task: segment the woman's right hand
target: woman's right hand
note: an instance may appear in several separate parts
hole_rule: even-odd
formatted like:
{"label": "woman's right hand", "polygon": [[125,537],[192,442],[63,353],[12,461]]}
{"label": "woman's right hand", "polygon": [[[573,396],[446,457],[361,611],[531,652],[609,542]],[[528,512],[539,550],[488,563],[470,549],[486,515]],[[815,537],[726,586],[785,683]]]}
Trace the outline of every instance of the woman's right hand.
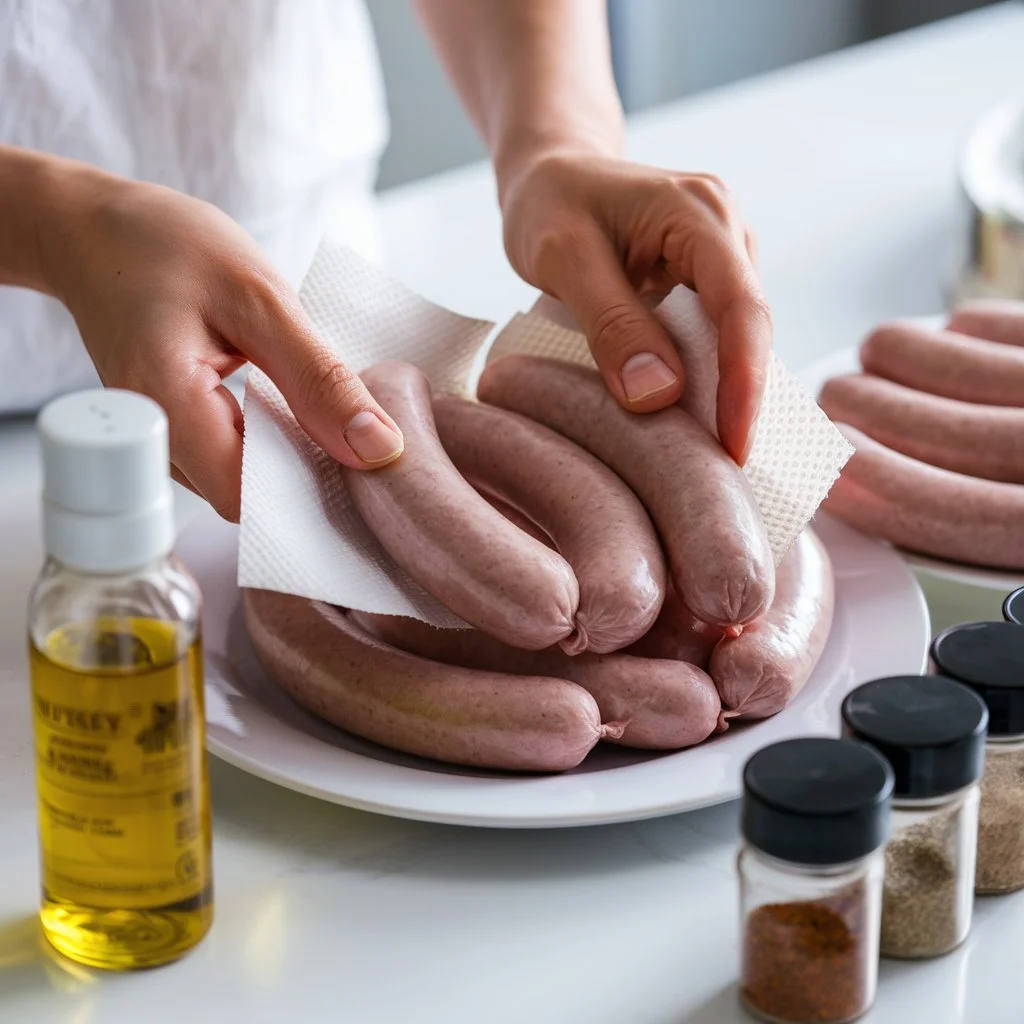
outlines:
{"label": "woman's right hand", "polygon": [[248,361],[260,367],[278,386],[302,427],[330,455],[348,467],[370,469],[392,462],[404,450],[400,429],[370,396],[359,379],[314,332],[294,294],[256,244],[234,221],[211,205],[162,187],[115,178],[84,166],[69,164],[40,230],[41,257],[50,288],[70,309],[104,385],[139,391],[157,401],[168,413],[173,476],[203,496],[225,518],[237,522],[240,510],[243,414],[222,380]]}

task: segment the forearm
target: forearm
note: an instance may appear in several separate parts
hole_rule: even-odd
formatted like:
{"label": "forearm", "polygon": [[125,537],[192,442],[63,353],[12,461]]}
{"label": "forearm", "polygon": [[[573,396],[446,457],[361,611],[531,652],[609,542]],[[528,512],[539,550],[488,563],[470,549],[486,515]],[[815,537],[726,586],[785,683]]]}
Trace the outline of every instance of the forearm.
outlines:
{"label": "forearm", "polygon": [[588,151],[611,156],[619,154],[622,138],[622,111],[612,75],[605,6],[602,0],[414,0],[461,99],[491,152],[501,190],[523,168],[545,154],[563,151]]}

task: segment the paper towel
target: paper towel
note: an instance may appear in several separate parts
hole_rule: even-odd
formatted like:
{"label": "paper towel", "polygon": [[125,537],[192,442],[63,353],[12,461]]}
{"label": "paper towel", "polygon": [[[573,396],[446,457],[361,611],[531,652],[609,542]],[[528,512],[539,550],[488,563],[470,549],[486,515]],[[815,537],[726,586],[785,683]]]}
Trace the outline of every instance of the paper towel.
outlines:
{"label": "paper towel", "polygon": [[[272,381],[256,370],[247,382],[238,585],[264,588],[315,598],[362,611],[412,616],[445,628],[465,625],[392,563],[350,504],[336,463],[304,435]],[[299,294],[317,332],[357,372],[385,358],[402,359],[421,367],[438,390],[468,392],[494,324],[456,315],[423,299],[329,238],[322,243]],[[853,450],[774,355],[755,441],[746,470],[765,520],[777,562],[812,516]],[[687,373],[686,407],[714,432],[714,396],[717,385],[716,336],[694,293],[680,287],[655,311],[683,352]],[[518,315],[500,331],[486,355],[489,360],[512,352],[548,355],[593,365],[586,343],[562,305],[545,298],[530,313]]]}

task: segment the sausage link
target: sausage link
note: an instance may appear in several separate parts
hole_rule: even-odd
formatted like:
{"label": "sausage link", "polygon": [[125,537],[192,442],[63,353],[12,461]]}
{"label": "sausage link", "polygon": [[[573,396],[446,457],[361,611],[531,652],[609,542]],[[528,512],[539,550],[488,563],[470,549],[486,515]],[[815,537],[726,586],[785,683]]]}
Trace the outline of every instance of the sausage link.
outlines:
{"label": "sausage link", "polygon": [[580,597],[575,619],[576,632],[561,643],[570,655],[586,650],[602,654],[621,649],[644,634],[656,618],[665,596],[666,566],[650,517],[629,487],[605,465],[571,441],[540,424],[511,412],[450,395],[434,399],[435,424],[442,444],[457,469],[478,489],[519,511],[543,530],[572,568],[579,583]]}
{"label": "sausage link", "polygon": [[905,549],[970,564],[1007,569],[1024,569],[1024,486],[983,480],[927,465],[884,447],[846,424],[837,424],[857,450],[823,504],[825,510],[863,532],[882,537]]}
{"label": "sausage link", "polygon": [[928,329],[915,324],[899,322],[880,326],[873,331],[861,346],[860,359],[864,371],[930,394],[982,404],[1004,406],[1020,406],[1024,395],[1024,348],[1017,348],[946,331]]}
{"label": "sausage link", "polygon": [[931,465],[982,478],[1024,484],[1024,394],[1021,408],[981,405],[927,394],[881,378],[862,374],[837,377],[826,384],[819,399],[821,407],[831,419],[849,424],[884,446]]}
{"label": "sausage link", "polygon": [[625,653],[646,658],[674,660],[690,663],[705,671],[708,667],[713,649],[723,635],[722,629],[702,622],[680,600],[674,588],[669,586],[659,617],[645,635],[625,649]]}
{"label": "sausage link", "polygon": [[244,611],[249,634],[261,662],[284,690],[306,709],[351,733],[403,752],[457,764],[520,771],[561,771],[578,765],[601,737],[618,732],[617,726],[602,727],[596,701],[582,688],[564,679],[516,676],[462,669],[429,661],[390,647],[366,633],[342,611],[320,602],[264,590],[245,590]]}
{"label": "sausage link", "polygon": [[652,517],[666,552],[672,578],[685,604],[704,621],[723,627],[752,621],[770,604],[774,585],[774,565],[763,521],[746,477],[718,442],[678,406],[641,416],[621,409],[595,370],[557,360],[523,356],[507,356],[489,364],[477,387],[481,400],[528,416],[567,436],[599,458],[630,485]]}
{"label": "sausage link", "polygon": [[806,683],[819,659],[827,641],[834,611],[834,581],[830,559],[822,544],[812,532],[804,530],[777,568],[775,600],[766,614],[746,627],[739,637],[721,639],[711,656],[710,673],[719,691],[727,716],[742,719],[759,719],[771,716],[786,706]]}
{"label": "sausage link", "polygon": [[948,330],[973,337],[1006,344],[1024,347],[1024,301],[988,299],[969,302],[954,310],[948,321]]}
{"label": "sausage link", "polygon": [[511,524],[463,479],[442,449],[434,427],[429,381],[415,366],[388,360],[361,374],[370,393],[394,419],[405,436],[405,452],[396,462],[374,471],[342,470],[351,501],[388,554],[421,586],[468,623],[519,647],[540,649],[571,635],[580,591],[571,567],[560,555]]}
{"label": "sausage link", "polygon": [[419,656],[476,670],[567,678],[587,690],[597,702],[603,721],[621,728],[621,735],[605,737],[611,742],[630,747],[650,749],[678,749],[698,743],[725,726],[719,696],[710,678],[697,667],[679,662],[634,657],[626,654],[597,655],[589,652],[570,657],[556,647],[545,651],[526,651],[510,647],[478,631],[439,629],[410,618],[352,613],[362,627],[385,642]]}

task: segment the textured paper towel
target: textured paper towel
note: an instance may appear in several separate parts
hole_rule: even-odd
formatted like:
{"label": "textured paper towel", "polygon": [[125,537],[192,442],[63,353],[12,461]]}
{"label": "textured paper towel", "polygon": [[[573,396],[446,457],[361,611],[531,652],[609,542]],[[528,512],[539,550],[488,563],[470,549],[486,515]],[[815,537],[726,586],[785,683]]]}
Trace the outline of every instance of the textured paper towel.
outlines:
{"label": "textured paper towel", "polygon": [[[465,625],[393,564],[350,504],[337,463],[315,444],[298,425],[277,388],[262,371],[254,370],[247,381],[244,406],[245,424],[238,579],[240,586],[269,589],[314,598],[368,612],[408,615],[448,628]],[[464,386],[471,365],[494,324],[458,316],[414,294],[347,248],[324,239],[300,290],[301,301],[315,328],[353,370],[360,371],[385,358],[401,359],[419,366],[439,389],[458,390]]]}
{"label": "textured paper towel", "polygon": [[[350,504],[336,463],[308,438],[295,421],[278,390],[263,373],[254,370],[247,383],[238,584],[297,594],[369,612],[409,615],[446,628],[464,625],[396,566],[376,542]],[[357,371],[388,357],[406,360],[422,368],[437,389],[464,392],[471,387],[473,370],[494,324],[460,317],[419,297],[348,250],[325,239],[299,292],[301,301],[319,334]],[[774,356],[756,439],[746,470],[766,521],[777,561],[813,514],[853,450]],[[687,368],[687,408],[714,432],[717,338],[693,293],[680,287],[656,311],[683,352]],[[533,312],[515,317],[497,336],[487,358],[515,352],[549,355],[593,365],[586,342],[560,304],[542,299]]]}

